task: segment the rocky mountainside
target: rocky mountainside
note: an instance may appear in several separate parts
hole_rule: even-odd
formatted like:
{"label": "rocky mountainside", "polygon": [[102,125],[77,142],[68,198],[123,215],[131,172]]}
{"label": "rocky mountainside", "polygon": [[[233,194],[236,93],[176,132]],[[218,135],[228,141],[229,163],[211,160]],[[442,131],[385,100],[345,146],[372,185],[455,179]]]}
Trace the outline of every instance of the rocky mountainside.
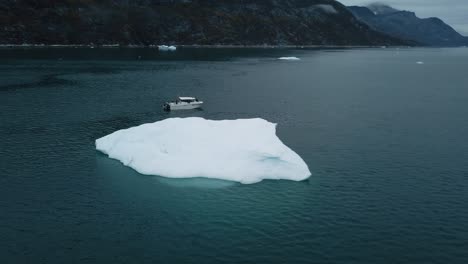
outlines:
{"label": "rocky mountainside", "polygon": [[170,0],[103,0],[99,1],[89,0],[0,0],[0,44],[20,44],[24,43],[37,44],[134,44],[146,45],[162,43],[169,44],[195,44],[274,45],[405,45],[409,42],[377,32],[356,18],[345,6],[334,0]]}
{"label": "rocky mountainside", "polygon": [[398,10],[385,5],[374,4],[367,7],[351,6],[347,8],[358,18],[376,30],[398,38],[415,41],[425,45],[436,46],[457,46],[468,45],[468,38],[461,35],[448,25],[438,18],[427,18],[423,19],[419,18],[412,12]]}

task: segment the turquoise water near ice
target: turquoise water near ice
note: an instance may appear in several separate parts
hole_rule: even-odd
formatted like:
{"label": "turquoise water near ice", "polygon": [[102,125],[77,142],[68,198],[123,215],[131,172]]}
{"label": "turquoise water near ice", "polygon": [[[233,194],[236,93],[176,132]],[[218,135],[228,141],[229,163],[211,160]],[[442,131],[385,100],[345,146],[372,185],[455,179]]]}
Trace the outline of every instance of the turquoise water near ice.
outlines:
{"label": "turquoise water near ice", "polygon": [[[0,54],[0,263],[468,263],[468,108],[468,49],[182,49],[172,53],[160,53],[153,49],[105,49],[67,48],[11,49],[3,48]],[[177,180],[153,176],[143,176],[95,151],[94,140],[116,130],[167,118],[196,116],[212,119],[230,119],[260,117],[278,124],[277,133],[280,139],[304,159],[313,174],[306,182],[266,181],[251,185],[204,179]],[[178,95],[194,95],[206,101],[203,111],[163,112],[160,105]],[[300,61],[278,61],[281,56],[298,56]]]}

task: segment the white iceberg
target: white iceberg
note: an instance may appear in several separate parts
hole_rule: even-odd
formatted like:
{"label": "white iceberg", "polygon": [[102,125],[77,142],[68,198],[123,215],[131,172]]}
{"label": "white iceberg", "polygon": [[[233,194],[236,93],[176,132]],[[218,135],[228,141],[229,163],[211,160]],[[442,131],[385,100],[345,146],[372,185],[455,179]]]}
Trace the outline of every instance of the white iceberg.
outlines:
{"label": "white iceberg", "polygon": [[177,48],[175,46],[171,46],[162,45],[158,46],[158,49],[161,51],[176,51]]}
{"label": "white iceberg", "polygon": [[258,118],[254,119],[224,120],[218,121],[194,118],[172,118],[117,131],[102,138],[96,140],[96,149],[145,175],[155,175],[173,178],[190,178],[201,177],[234,181],[246,184],[251,184],[267,179],[277,180],[281,179],[299,181],[307,179],[311,174],[307,165],[300,156],[285,145],[281,141],[276,135],[276,124]]}
{"label": "white iceberg", "polygon": [[416,63],[421,65],[425,63],[423,61],[419,61],[417,62]]}
{"label": "white iceberg", "polygon": [[280,57],[279,60],[288,60],[297,61],[301,59],[297,57],[296,57]]}

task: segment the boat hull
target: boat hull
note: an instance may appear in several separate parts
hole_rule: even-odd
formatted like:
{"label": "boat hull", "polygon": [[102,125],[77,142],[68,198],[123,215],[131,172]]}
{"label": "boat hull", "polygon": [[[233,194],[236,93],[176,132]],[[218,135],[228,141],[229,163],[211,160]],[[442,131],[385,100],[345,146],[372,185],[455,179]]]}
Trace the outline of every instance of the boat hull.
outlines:
{"label": "boat hull", "polygon": [[202,107],[203,102],[185,103],[184,102],[174,103],[170,102],[172,103],[166,103],[164,106],[164,110],[168,111],[177,110],[184,110],[197,109]]}

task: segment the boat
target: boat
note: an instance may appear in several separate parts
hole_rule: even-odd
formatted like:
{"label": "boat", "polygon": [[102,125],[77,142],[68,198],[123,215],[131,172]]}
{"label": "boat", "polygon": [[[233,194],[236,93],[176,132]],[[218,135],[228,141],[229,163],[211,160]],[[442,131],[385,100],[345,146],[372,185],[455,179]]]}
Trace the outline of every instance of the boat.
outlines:
{"label": "boat", "polygon": [[163,109],[166,111],[177,110],[185,110],[201,108],[202,104],[203,106],[203,101],[201,101],[194,97],[178,97],[175,101],[171,102],[167,102],[163,105]]}

